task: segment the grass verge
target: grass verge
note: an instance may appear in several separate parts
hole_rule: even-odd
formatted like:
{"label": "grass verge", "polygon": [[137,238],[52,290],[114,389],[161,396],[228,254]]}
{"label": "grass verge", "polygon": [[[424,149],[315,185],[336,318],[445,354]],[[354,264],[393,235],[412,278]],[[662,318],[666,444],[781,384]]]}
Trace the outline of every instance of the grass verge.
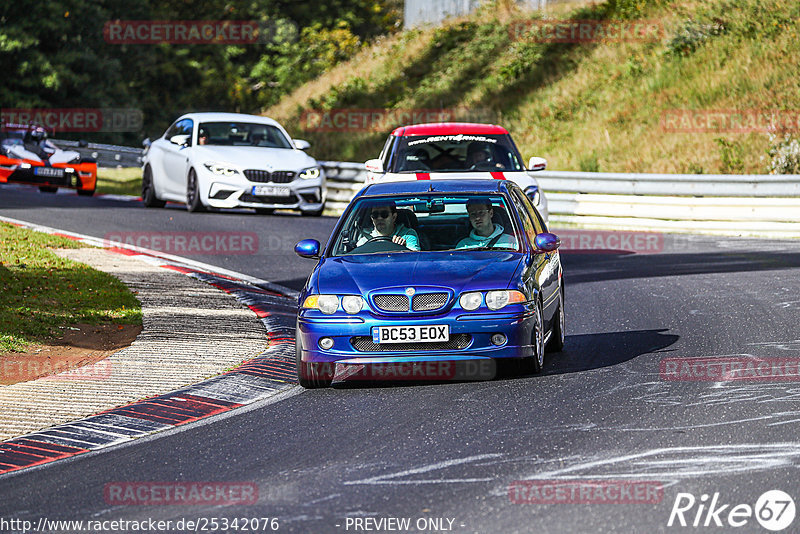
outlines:
{"label": "grass verge", "polygon": [[98,168],[97,185],[96,190],[97,194],[110,194],[140,196],[141,192],[141,184],[142,172],[140,167],[129,167],[127,168]]}
{"label": "grass verge", "polygon": [[61,258],[52,252],[51,248],[77,248],[83,246],[68,239],[21,228],[5,223],[0,223],[0,310],[0,353],[23,351],[28,344],[44,342],[61,336],[59,330],[77,323],[100,324],[141,324],[142,319],[140,303],[124,284],[112,276],[76,262]]}

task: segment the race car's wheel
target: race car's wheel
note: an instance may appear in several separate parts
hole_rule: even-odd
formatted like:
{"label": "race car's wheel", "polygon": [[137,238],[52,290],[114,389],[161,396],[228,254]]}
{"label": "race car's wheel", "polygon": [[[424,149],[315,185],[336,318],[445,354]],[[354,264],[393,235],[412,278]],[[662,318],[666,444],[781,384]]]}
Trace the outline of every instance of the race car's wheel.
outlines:
{"label": "race car's wheel", "polygon": [[303,362],[301,358],[302,352],[302,341],[296,330],[296,363],[298,379],[299,384],[304,388],[311,389],[329,387],[333,380],[335,364],[331,363],[319,363]]}
{"label": "race car's wheel", "polygon": [[45,193],[55,193],[58,191],[58,187],[43,186],[39,186],[39,188],[40,192]]}
{"label": "race car's wheel", "polygon": [[152,171],[149,165],[147,165],[143,173],[142,184],[142,198],[144,206],[148,208],[159,208],[165,206],[166,202],[157,198],[153,182]]}
{"label": "race car's wheel", "polygon": [[553,352],[559,352],[564,349],[565,341],[565,322],[564,297],[563,288],[559,290],[558,305],[555,318],[555,323],[552,329],[551,337],[548,343],[547,350]]}
{"label": "race car's wheel", "polygon": [[197,176],[194,169],[190,169],[187,180],[187,198],[186,203],[188,212],[197,212],[204,211],[205,208],[201,201]]}
{"label": "race car's wheel", "polygon": [[95,189],[90,189],[92,190],[77,190],[77,194],[80,196],[87,196],[92,197],[95,193]]}

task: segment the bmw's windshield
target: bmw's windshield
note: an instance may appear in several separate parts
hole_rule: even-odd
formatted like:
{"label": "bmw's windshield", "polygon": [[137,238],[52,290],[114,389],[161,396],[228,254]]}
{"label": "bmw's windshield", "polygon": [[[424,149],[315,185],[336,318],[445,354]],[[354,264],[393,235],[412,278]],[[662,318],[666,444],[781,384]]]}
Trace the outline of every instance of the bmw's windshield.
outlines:
{"label": "bmw's windshield", "polygon": [[519,251],[521,241],[518,230],[504,197],[497,194],[467,194],[433,193],[420,195],[376,197],[358,199],[347,212],[343,223],[334,237],[330,256],[379,253],[444,251],[457,250],[500,250]]}
{"label": "bmw's windshield", "polygon": [[198,144],[203,145],[248,146],[292,149],[292,145],[286,137],[277,127],[266,124],[238,122],[206,122],[200,124],[198,128]]}
{"label": "bmw's windshield", "polygon": [[519,172],[525,170],[518,152],[509,135],[463,134],[454,135],[432,135],[408,136],[400,138],[391,160],[389,172],[397,173],[412,172],[453,172],[476,171]]}

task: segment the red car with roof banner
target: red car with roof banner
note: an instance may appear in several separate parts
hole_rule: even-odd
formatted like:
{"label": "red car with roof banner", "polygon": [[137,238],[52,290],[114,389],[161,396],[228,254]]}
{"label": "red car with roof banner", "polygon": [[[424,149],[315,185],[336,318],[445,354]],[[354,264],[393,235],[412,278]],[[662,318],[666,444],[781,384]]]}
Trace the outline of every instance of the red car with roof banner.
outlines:
{"label": "red car with roof banner", "polygon": [[17,183],[37,185],[42,192],[54,193],[61,187],[75,189],[80,196],[91,196],[95,193],[97,174],[97,162],[92,158],[83,158],[77,151],[63,150],[47,139],[47,133],[44,127],[32,124],[27,125],[10,123],[0,126],[0,183]]}
{"label": "red car with roof banner", "polygon": [[532,173],[546,169],[547,161],[539,157],[530,157],[527,168],[509,132],[504,128],[495,124],[463,123],[454,123],[420,124],[398,127],[390,134],[379,157],[366,162],[367,176],[366,183],[394,181],[485,178],[499,180],[511,180],[521,187],[545,221],[549,218],[547,201]]}

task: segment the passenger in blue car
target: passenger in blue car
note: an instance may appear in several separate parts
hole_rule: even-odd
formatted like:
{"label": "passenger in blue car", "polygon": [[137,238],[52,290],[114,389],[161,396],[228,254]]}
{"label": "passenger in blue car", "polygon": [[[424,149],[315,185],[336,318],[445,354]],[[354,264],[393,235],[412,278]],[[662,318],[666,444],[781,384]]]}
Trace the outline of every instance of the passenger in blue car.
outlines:
{"label": "passenger in blue car", "polygon": [[374,228],[370,233],[363,235],[359,238],[356,244],[358,246],[365,244],[372,239],[382,237],[391,237],[391,241],[397,244],[404,246],[410,250],[416,251],[420,251],[419,238],[415,230],[407,227],[403,223],[397,224],[398,213],[394,202],[386,205],[372,206],[370,213],[370,217],[373,224]]}
{"label": "passenger in blue car", "polygon": [[472,228],[469,236],[457,242],[456,249],[477,248],[517,248],[516,240],[514,236],[505,233],[502,225],[493,223],[494,210],[489,202],[479,199],[470,199],[466,206]]}

